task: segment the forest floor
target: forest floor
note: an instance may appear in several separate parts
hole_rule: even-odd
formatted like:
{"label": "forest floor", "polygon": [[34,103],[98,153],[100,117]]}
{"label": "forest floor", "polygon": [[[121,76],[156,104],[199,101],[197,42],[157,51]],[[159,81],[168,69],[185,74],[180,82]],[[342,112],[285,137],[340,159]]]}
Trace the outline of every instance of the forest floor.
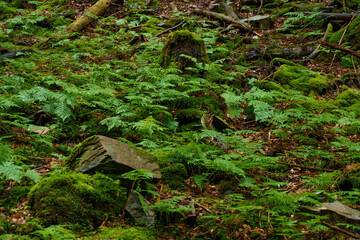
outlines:
{"label": "forest floor", "polygon": [[[310,54],[318,47],[330,22],[333,28],[332,34],[350,25],[351,21],[328,20],[315,14],[305,15],[300,13],[303,8],[313,12],[342,11],[342,6],[332,5],[332,1],[264,1],[243,1],[233,3],[241,20],[262,14],[268,16],[263,27],[252,27],[250,31],[230,26],[225,22],[195,14],[193,10],[209,10],[219,12],[221,3],[206,1],[161,1],[146,5],[141,1],[115,2],[97,22],[93,22],[77,35],[53,41],[74,18],[93,5],[95,1],[0,1],[0,55],[17,50],[32,49],[0,63],[0,149],[12,156],[4,155],[0,162],[12,161],[24,174],[32,169],[44,177],[50,172],[65,168],[63,163],[73,147],[92,135],[102,135],[130,142],[156,156],[163,170],[182,164],[187,172],[174,181],[170,176],[154,184],[154,195],[145,194],[157,213],[156,224],[147,232],[125,214],[112,216],[103,221],[100,228],[87,232],[75,231],[69,226],[62,229],[51,229],[43,223],[34,227],[34,214],[29,206],[28,192],[37,180],[27,177],[17,179],[8,173],[0,171],[0,186],[1,239],[19,239],[23,238],[58,239],[84,238],[103,239],[244,239],[348,239],[359,235],[359,223],[345,222],[344,231],[339,231],[330,219],[328,225],[322,224],[326,217],[313,214],[302,214],[302,206],[317,206],[324,202],[339,201],[360,210],[360,164],[359,111],[360,97],[359,60],[341,51],[320,47],[317,56],[309,60]],[[166,31],[181,23],[177,30],[187,29],[197,34],[204,40],[210,62],[193,74],[183,76],[172,69],[164,70],[158,63],[162,48],[171,31]],[[116,227],[137,229],[136,234],[123,238],[110,231]],[[224,131],[219,130],[214,121],[217,116],[227,124]],[[343,43],[356,51],[356,45],[344,35]],[[215,129],[206,129],[203,116],[208,116]],[[42,127],[40,132],[30,129],[34,126]],[[349,14],[357,11],[347,8]]]}

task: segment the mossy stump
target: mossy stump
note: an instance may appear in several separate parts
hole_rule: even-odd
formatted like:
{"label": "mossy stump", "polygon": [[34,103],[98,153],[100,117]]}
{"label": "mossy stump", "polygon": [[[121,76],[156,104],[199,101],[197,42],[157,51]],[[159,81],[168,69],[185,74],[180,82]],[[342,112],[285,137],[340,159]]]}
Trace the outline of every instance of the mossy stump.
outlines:
{"label": "mossy stump", "polygon": [[197,35],[186,30],[180,30],[170,34],[162,50],[160,62],[164,68],[175,65],[178,68],[184,72],[182,73],[190,74],[191,72],[186,70],[186,68],[191,67],[195,67],[196,63],[192,60],[181,55],[186,55],[196,59],[197,62],[208,62],[208,58],[206,53],[205,44],[203,40]]}

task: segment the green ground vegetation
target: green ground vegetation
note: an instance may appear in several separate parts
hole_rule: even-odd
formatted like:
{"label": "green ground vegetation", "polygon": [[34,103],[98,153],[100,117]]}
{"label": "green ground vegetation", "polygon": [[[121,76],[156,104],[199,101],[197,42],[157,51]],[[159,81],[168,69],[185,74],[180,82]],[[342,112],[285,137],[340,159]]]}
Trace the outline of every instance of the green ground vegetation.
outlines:
{"label": "green ground vegetation", "polygon": [[[75,16],[96,1],[41,0],[37,1],[20,0],[6,1],[0,0],[0,239],[260,239],[315,239],[331,235],[336,239],[343,237],[322,224],[322,217],[310,214],[306,221],[296,217],[304,206],[316,206],[324,202],[339,201],[359,207],[360,185],[358,165],[360,161],[360,98],[357,61],[343,53],[321,48],[316,59],[311,61],[297,55],[286,56],[262,55],[267,48],[286,49],[286,44],[317,45],[327,30],[327,22],[314,14],[309,16],[295,11],[305,9],[324,11],[324,3],[313,4],[309,1],[266,1],[260,10],[257,1],[239,6],[240,14],[261,13],[271,14],[271,24],[278,29],[248,31],[202,16],[190,15],[179,6],[180,11],[167,12],[157,5],[168,6],[166,2],[126,1],[125,5],[110,9],[80,33],[68,34],[64,32]],[[102,135],[120,140],[157,157],[164,178],[158,182],[147,181],[146,173],[140,171],[123,176],[90,175],[72,172],[78,162],[74,156],[84,151],[80,143],[94,135]],[[133,186],[138,192],[144,208],[155,211],[155,225],[146,228],[132,221],[124,209],[128,191],[119,184],[124,177],[136,181]],[[358,17],[349,26],[344,38],[345,45],[357,50],[356,42]],[[336,42],[342,31],[335,22],[330,41]],[[13,58],[1,56],[18,50]],[[335,72],[325,69],[333,61]],[[42,135],[32,129],[47,129]],[[145,207],[145,200],[151,203]]]}

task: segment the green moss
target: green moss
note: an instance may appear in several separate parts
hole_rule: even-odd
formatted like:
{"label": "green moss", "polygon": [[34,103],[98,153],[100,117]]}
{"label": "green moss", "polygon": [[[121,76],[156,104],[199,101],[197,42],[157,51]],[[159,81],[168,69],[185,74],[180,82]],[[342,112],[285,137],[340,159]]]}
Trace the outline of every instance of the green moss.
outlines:
{"label": "green moss", "polygon": [[186,168],[183,164],[179,163],[175,163],[174,165],[168,167],[162,168],[161,172],[162,174],[162,178],[164,182],[168,183],[171,188],[180,188],[185,185],[185,180],[187,177],[187,173],[188,175]]}
{"label": "green moss", "polygon": [[69,156],[65,159],[64,164],[70,168],[70,169],[74,170],[78,164],[80,160],[80,157],[84,151],[84,149],[89,141],[90,141],[96,136],[91,136],[83,141],[83,142],[77,145],[71,152],[70,156]]}
{"label": "green moss", "polygon": [[281,58],[275,58],[271,60],[271,64],[274,65],[275,65],[279,66],[285,64],[291,66],[297,66],[299,65],[289,60]]}
{"label": "green moss", "polygon": [[125,229],[126,228],[117,227],[115,228],[101,228],[98,234],[95,235],[91,237],[84,239],[108,239],[127,240],[153,240],[157,239],[155,231],[149,228],[137,227],[133,227]]}
{"label": "green moss", "polygon": [[307,68],[300,66],[292,66],[285,64],[280,66],[280,67],[275,73],[272,80],[279,82],[283,84],[289,84],[293,88],[301,91],[307,94],[312,90],[317,91],[315,92],[322,93],[325,89],[329,88],[329,80],[326,76],[320,75],[320,73],[315,72],[307,69]]}
{"label": "green moss", "polygon": [[318,100],[313,97],[311,97],[307,99],[304,104],[305,107],[312,110],[329,109],[333,109],[337,108],[334,103],[333,101],[319,100]]}
{"label": "green moss", "polygon": [[192,108],[187,108],[189,109],[184,109],[179,111],[176,115],[176,117],[180,123],[181,124],[187,124],[200,120],[204,112],[198,109]]}
{"label": "green moss", "polygon": [[146,22],[141,29],[143,32],[150,33],[154,35],[162,31],[163,29],[163,28],[156,26],[160,23],[162,23],[163,22],[159,19],[155,18],[152,18]]}
{"label": "green moss", "polygon": [[176,64],[179,69],[183,70],[187,67],[194,67],[195,65],[193,61],[181,56],[182,54],[187,55],[194,58],[199,62],[208,62],[208,58],[206,53],[205,44],[203,40],[197,35],[186,30],[179,30],[169,35],[169,36],[162,50],[162,53],[160,57],[160,63],[163,67],[167,67],[173,65],[171,64]]}
{"label": "green moss", "polygon": [[358,90],[354,89],[349,89],[344,91],[337,96],[335,100],[335,104],[341,107],[348,107],[354,104],[360,100],[360,93]]}
{"label": "green moss", "polygon": [[126,190],[118,185],[119,184],[110,178],[102,174],[98,174],[91,176],[79,173],[67,172],[56,173],[44,178],[32,188],[29,194],[29,204],[32,208],[35,217],[39,218],[42,224],[46,226],[61,224],[74,224],[79,228],[93,228],[98,227],[109,214],[120,211],[125,201]]}
{"label": "green moss", "polygon": [[281,91],[281,92],[285,90],[284,89],[280,84],[270,81],[264,80],[262,80],[257,83],[260,88],[266,90],[270,90],[268,91],[272,90]]}
{"label": "green moss", "polygon": [[[342,39],[343,37],[343,43],[346,42],[351,42],[354,49],[360,49],[360,16],[359,16],[355,18],[349,26],[348,28],[343,28],[340,30],[336,32],[329,38],[329,42],[336,44],[338,44],[341,38]],[[345,29],[346,31],[346,32],[344,36],[343,36]]]}

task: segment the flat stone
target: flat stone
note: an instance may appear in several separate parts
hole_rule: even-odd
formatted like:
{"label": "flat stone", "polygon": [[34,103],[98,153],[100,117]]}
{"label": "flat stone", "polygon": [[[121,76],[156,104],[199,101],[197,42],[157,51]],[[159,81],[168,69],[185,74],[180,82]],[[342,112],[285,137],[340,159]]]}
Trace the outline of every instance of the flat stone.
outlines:
{"label": "flat stone", "polygon": [[243,24],[250,24],[252,27],[262,29],[270,29],[271,27],[271,20],[269,15],[258,15],[245,19],[240,20],[239,22]]}
{"label": "flat stone", "polygon": [[140,149],[134,148],[123,142],[103,136],[97,135],[86,140],[82,143],[75,147],[66,162],[74,170],[84,173],[93,173],[97,171],[106,174],[121,174],[129,172],[133,170],[141,169],[145,169],[153,173],[156,180],[161,178],[160,168],[154,156]]}

